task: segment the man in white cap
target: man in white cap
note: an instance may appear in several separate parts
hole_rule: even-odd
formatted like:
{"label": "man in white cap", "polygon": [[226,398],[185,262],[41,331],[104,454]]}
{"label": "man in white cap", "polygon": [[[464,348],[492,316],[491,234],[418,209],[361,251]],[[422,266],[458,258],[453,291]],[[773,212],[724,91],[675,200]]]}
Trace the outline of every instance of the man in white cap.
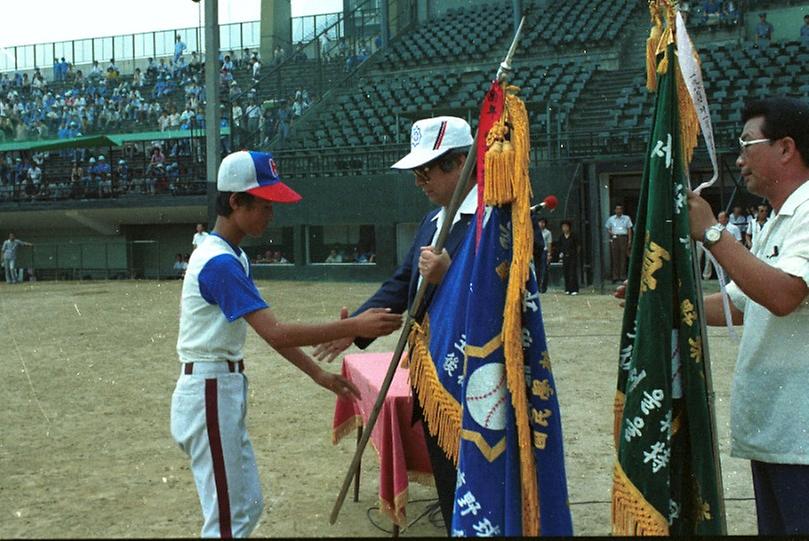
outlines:
{"label": "man in white cap", "polygon": [[174,439],[189,457],[204,517],[201,537],[247,537],[256,526],[263,510],[263,500],[255,457],[245,426],[247,387],[243,357],[248,324],[277,352],[323,387],[341,396],[359,395],[355,386],[341,376],[324,371],[298,347],[349,336],[375,337],[391,333],[401,326],[401,316],[381,307],[349,319],[317,325],[288,324],[278,321],[251,279],[249,259],[238,245],[245,236],[261,236],[273,216],[272,203],[296,203],[302,197],[280,181],[275,163],[269,153],[241,151],[228,155],[220,165],[217,182],[216,223],[208,238],[191,254],[182,289],[180,324],[177,349],[182,368],[171,401],[171,432]]}
{"label": "man in white cap", "polygon": [[[390,307],[395,313],[404,313],[413,301],[421,280],[426,280],[429,284],[420,313],[416,315],[417,321],[421,319],[435,291],[435,285],[441,281],[461,243],[469,225],[473,223],[477,205],[477,188],[472,175],[461,204],[454,216],[447,218],[447,209],[460,176],[469,147],[473,144],[471,129],[465,120],[454,117],[437,117],[417,121],[411,129],[411,151],[392,166],[393,169],[413,171],[416,186],[421,189],[430,201],[440,206],[427,214],[421,222],[409,251],[403,262],[391,277],[361,306],[354,312],[354,316],[374,307]],[[429,452],[445,526],[450,534],[456,478],[455,466],[426,427],[424,431]],[[373,340],[358,337],[354,339],[344,339],[322,344],[315,350],[316,358],[332,360],[353,343],[364,350]],[[441,253],[435,253],[433,249],[443,222],[447,219],[452,219],[452,228]],[[414,400],[414,422],[424,418],[418,400]],[[341,317],[348,316],[347,310],[343,309]]]}

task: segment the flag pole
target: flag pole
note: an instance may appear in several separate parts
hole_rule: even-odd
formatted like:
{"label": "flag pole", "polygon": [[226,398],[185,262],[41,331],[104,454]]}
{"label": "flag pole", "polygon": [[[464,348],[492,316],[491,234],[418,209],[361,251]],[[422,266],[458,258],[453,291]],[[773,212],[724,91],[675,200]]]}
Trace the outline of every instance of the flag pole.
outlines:
{"label": "flag pole", "polygon": [[704,294],[701,279],[701,271],[698,259],[696,241],[691,240],[692,266],[696,288],[697,310],[699,317],[702,340],[703,369],[707,393],[709,418],[711,425],[711,442],[716,484],[717,489],[720,521],[720,535],[727,535],[727,527],[725,503],[721,463],[718,440],[715,406],[715,393],[712,380],[711,358],[709,352],[706,317],[703,295]]}
{"label": "flag pole", "polygon": [[[422,280],[412,303],[375,403],[356,448],[354,456],[330,515],[329,522],[333,525],[336,521],[356,472],[360,468],[361,459],[384,403],[408,339],[415,317],[420,311],[428,284],[426,280]],[[478,139],[480,134],[478,129],[467,154],[459,179],[452,196],[446,215],[452,217],[457,213],[467,189],[476,160]],[[500,64],[495,78],[500,82],[506,80],[512,73],[511,63],[525,20],[523,16],[505,59]],[[452,220],[448,219],[443,222],[434,250],[440,253],[450,232]]]}

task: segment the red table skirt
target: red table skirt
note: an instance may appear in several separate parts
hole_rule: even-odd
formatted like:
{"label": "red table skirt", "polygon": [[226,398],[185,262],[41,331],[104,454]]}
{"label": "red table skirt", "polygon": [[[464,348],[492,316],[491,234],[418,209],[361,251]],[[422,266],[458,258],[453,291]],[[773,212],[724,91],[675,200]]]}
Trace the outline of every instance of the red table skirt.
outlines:
{"label": "red table skirt", "polygon": [[[408,370],[398,367],[390,389],[371,436],[371,443],[376,451],[380,466],[379,487],[380,508],[394,523],[401,526],[405,524],[409,481],[430,485],[434,484],[432,473],[421,422],[412,425],[412,395],[408,380]],[[333,443],[337,443],[348,434],[356,434],[357,429],[364,426],[371,413],[393,352],[346,355],[342,365],[342,374],[356,385],[362,395],[361,399],[339,397],[336,402],[333,424]]]}

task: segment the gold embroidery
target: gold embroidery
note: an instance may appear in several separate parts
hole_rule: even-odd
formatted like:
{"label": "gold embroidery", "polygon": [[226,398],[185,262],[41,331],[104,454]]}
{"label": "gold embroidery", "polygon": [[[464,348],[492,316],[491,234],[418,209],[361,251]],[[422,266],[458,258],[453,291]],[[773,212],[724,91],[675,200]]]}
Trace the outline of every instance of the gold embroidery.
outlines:
{"label": "gold embroidery", "polygon": [[550,384],[548,379],[538,380],[532,380],[532,392],[535,396],[539,396],[543,400],[548,400],[550,396],[554,394],[554,391]]}
{"label": "gold embroidery", "polygon": [[550,357],[548,351],[543,351],[542,354],[542,360],[540,361],[540,365],[545,369],[550,371],[551,370],[551,366]]}
{"label": "gold embroidery", "polygon": [[507,278],[509,273],[510,267],[509,263],[507,261],[503,261],[501,264],[496,267],[495,272],[499,275],[501,279],[505,281]]}
{"label": "gold embroidery", "polygon": [[483,436],[477,432],[467,429],[463,429],[461,432],[462,439],[473,442],[479,449],[482,455],[490,462],[492,462],[498,458],[506,449],[506,438],[504,437],[496,444],[493,446],[489,446]]}
{"label": "gold embroidery", "polygon": [[549,425],[548,418],[552,415],[552,411],[549,409],[537,410],[532,408],[532,414],[533,422],[538,425],[546,427]]}
{"label": "gold embroidery", "polygon": [[681,304],[682,321],[687,325],[691,327],[696,318],[696,312],[694,306],[689,299],[685,299]]}
{"label": "gold embroidery", "polygon": [[537,431],[534,431],[533,436],[534,434],[534,446],[538,449],[544,450],[546,446],[548,435],[545,433]]}
{"label": "gold embroidery", "polygon": [[689,338],[688,343],[689,341],[690,356],[695,362],[700,363],[702,359],[702,341],[700,337],[695,338],[697,339]]}
{"label": "gold embroidery", "polygon": [[500,335],[498,335],[482,346],[474,346],[467,344],[464,351],[466,356],[470,357],[483,359],[487,357],[502,345],[502,340]]}
{"label": "gold embroidery", "polygon": [[654,273],[663,267],[663,261],[671,261],[671,255],[662,247],[654,242],[650,241],[650,235],[647,231],[645,240],[647,245],[644,254],[642,273],[642,279],[640,289],[642,294],[648,290],[655,290],[657,286],[657,281],[654,277]]}

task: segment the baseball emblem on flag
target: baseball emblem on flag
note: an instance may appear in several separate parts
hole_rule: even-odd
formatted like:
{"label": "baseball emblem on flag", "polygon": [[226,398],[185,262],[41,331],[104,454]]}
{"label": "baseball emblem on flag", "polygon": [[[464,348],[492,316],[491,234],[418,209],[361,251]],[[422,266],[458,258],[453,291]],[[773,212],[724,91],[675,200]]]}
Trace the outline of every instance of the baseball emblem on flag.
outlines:
{"label": "baseball emblem on flag", "polygon": [[472,373],[468,381],[466,391],[466,406],[471,416],[476,423],[489,430],[503,430],[506,425],[506,404],[507,399],[504,363],[491,363],[480,367]]}

